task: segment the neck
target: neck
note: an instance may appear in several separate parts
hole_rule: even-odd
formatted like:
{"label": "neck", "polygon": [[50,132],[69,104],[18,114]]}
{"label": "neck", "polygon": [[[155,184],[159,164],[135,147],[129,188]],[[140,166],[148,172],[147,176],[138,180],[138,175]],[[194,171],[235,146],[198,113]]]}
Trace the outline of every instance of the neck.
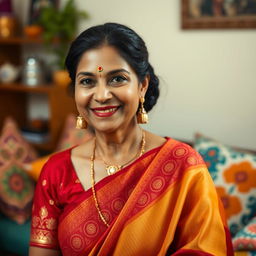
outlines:
{"label": "neck", "polygon": [[99,133],[96,132],[96,158],[103,160],[108,163],[115,164],[121,164],[132,158],[139,150],[141,146],[142,136],[142,130],[137,124],[135,127],[125,130],[119,130],[113,134]]}

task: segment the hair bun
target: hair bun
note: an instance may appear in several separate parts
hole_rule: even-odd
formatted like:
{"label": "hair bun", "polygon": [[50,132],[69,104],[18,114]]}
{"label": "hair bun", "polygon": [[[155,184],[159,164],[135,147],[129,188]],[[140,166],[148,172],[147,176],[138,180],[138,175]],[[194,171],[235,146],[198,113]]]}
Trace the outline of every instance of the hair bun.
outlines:
{"label": "hair bun", "polygon": [[148,70],[150,77],[150,79],[148,89],[145,96],[145,100],[144,107],[147,112],[150,111],[157,102],[159,95],[160,91],[159,90],[159,80],[157,76],[155,75],[153,67],[149,64]]}

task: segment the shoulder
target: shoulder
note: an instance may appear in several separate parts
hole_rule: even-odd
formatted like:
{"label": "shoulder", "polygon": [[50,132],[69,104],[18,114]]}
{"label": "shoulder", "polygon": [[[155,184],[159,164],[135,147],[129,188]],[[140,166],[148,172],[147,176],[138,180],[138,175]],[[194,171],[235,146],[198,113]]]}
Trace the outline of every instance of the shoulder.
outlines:
{"label": "shoulder", "polygon": [[40,178],[49,178],[53,177],[56,178],[56,177],[61,175],[65,172],[72,168],[71,157],[70,159],[72,147],[71,149],[70,147],[69,149],[56,153],[50,156],[48,160],[43,167],[40,176]]}
{"label": "shoulder", "polygon": [[166,138],[160,136],[155,134],[148,131],[145,131],[146,147],[145,146],[146,151],[150,151],[150,150],[164,145],[166,141]]}
{"label": "shoulder", "polygon": [[51,156],[47,162],[47,164],[53,164],[55,165],[63,162],[70,161],[71,150],[74,148],[68,148],[70,149],[66,149],[66,150],[55,153],[52,155]]}
{"label": "shoulder", "polygon": [[167,138],[166,149],[169,153],[169,157],[178,162],[182,165],[184,169],[194,166],[200,166],[205,165],[204,161],[200,155],[192,146],[178,140],[173,139],[171,138]]}
{"label": "shoulder", "polygon": [[49,167],[59,167],[66,166],[66,164],[70,162],[71,150],[73,149],[71,148],[65,150],[54,154],[50,156],[50,157],[46,164],[48,168]]}

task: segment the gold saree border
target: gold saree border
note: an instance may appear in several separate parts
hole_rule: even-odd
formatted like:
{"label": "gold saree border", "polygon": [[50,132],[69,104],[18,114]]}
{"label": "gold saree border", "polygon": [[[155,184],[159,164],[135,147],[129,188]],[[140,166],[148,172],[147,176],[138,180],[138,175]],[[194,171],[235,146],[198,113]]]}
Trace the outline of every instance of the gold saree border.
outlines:
{"label": "gold saree border", "polygon": [[[143,255],[161,256],[165,254],[172,241],[173,241],[176,228],[179,221],[179,214],[176,213],[182,211],[184,201],[187,195],[188,189],[194,181],[196,176],[197,179],[211,180],[202,174],[202,172],[209,172],[205,166],[198,166],[193,168],[188,168],[184,175],[185,177],[180,183],[180,179],[176,183],[172,183],[164,193],[145,209],[126,223],[118,237],[118,244],[111,234],[106,237],[104,242],[100,245],[99,249],[97,244],[89,255],[96,255],[100,256],[107,255],[120,256],[125,250],[125,255],[138,255],[138,249],[144,241],[145,245]],[[215,242],[221,246],[219,248],[215,248],[216,244],[212,245],[206,244],[208,245],[201,244],[205,249],[214,255],[220,255],[225,256],[219,252],[225,250],[225,241],[222,242],[222,238],[226,237],[224,226],[222,222],[222,218],[220,213],[218,221],[223,227],[222,231],[218,230],[219,241]],[[175,189],[177,184],[183,186],[180,190],[184,192],[181,194],[178,202],[173,202],[173,205],[170,205],[170,197],[174,197],[177,192]],[[169,223],[166,223],[166,215],[160,215],[158,209],[163,209],[163,213],[167,207],[171,211],[175,211]],[[219,203],[217,193],[213,189],[208,191],[217,200],[213,200],[217,210]],[[147,229],[142,223],[147,223],[149,218],[158,220],[155,223],[151,221],[150,225],[146,225]],[[189,243],[182,249],[194,249],[194,245]],[[166,231],[162,233],[163,225]],[[112,244],[114,244],[114,248],[110,250]],[[134,239],[134,233],[136,233],[136,237]]]}
{"label": "gold saree border", "polygon": [[[66,215],[59,225],[60,225],[60,229],[59,231],[60,233],[69,234],[73,232],[68,228],[68,224],[73,222],[72,226],[74,230],[75,229],[79,227],[85,220],[84,218],[80,218],[80,216],[83,216],[84,211],[90,212],[90,209],[95,210],[95,207],[91,191],[91,187],[89,190],[91,195],[87,198],[77,206],[71,212]],[[99,202],[106,201],[110,201],[110,200],[113,196],[117,194],[116,189],[113,185],[112,181],[97,190],[97,195]],[[128,174],[122,175],[116,176],[114,182],[117,184],[125,184],[128,179],[132,176],[127,173]],[[131,173],[139,167],[137,165],[142,166],[146,163],[154,156],[150,155],[149,155],[146,157],[140,162],[135,165],[132,165],[130,171],[129,169],[129,173]],[[99,224],[102,224],[100,219],[98,218],[97,217]],[[74,220],[75,218],[76,222],[74,223],[73,219]]]}

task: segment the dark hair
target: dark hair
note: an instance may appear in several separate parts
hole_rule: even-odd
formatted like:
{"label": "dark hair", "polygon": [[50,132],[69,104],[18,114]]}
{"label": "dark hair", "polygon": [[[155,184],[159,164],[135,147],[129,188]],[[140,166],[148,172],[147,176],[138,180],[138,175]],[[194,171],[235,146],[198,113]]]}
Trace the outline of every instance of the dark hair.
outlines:
{"label": "dark hair", "polygon": [[83,53],[91,49],[106,45],[113,46],[134,70],[140,82],[141,82],[145,79],[146,75],[150,76],[149,86],[145,96],[145,101],[144,106],[146,111],[150,111],[156,103],[159,96],[159,79],[155,74],[153,68],[148,61],[148,52],[145,43],[142,38],[131,29],[123,25],[115,23],[106,23],[106,24],[95,26],[88,29],[81,33],[72,43],[66,58],[65,64],[72,81],[72,88],[74,89],[77,66]]}

